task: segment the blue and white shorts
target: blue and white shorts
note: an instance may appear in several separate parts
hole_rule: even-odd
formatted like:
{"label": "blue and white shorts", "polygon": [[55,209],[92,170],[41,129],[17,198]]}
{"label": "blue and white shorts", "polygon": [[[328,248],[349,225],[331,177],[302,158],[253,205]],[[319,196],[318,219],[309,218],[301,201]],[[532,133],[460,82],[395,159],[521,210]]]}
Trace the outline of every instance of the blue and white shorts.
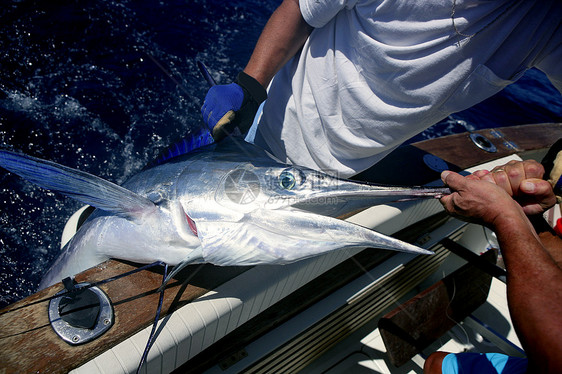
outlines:
{"label": "blue and white shorts", "polygon": [[449,354],[443,359],[442,366],[442,374],[449,374],[488,373],[495,374],[522,374],[526,372],[527,366],[527,359],[509,356],[498,353],[468,353]]}

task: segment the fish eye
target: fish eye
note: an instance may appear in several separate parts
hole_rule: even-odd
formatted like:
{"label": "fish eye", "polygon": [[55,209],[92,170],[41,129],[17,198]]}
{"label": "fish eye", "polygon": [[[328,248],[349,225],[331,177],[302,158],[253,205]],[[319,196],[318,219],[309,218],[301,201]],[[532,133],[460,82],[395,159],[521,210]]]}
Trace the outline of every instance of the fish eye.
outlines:
{"label": "fish eye", "polygon": [[280,174],[279,178],[279,182],[282,188],[288,190],[289,190],[293,189],[296,183],[295,175],[288,171],[284,171]]}

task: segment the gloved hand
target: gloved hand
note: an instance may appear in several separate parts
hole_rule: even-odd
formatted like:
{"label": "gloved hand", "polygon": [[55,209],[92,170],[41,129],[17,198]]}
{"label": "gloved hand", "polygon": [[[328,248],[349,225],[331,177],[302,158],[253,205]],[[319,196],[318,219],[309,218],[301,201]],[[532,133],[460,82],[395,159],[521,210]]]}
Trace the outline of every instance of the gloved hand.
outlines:
{"label": "gloved hand", "polygon": [[219,141],[228,135],[233,133],[237,127],[243,135],[247,132],[252,123],[260,104],[267,98],[266,90],[252,77],[243,72],[240,72],[235,83],[213,86],[208,92],[201,110],[204,121],[209,126],[212,135],[215,141]]}

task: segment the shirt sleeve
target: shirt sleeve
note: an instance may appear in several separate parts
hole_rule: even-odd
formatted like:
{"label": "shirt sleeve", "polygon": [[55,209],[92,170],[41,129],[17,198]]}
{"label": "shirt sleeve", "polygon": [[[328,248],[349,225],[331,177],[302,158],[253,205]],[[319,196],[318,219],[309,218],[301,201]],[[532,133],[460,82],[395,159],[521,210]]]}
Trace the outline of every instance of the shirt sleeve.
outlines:
{"label": "shirt sleeve", "polygon": [[358,0],[299,0],[299,4],[302,16],[309,25],[315,28],[319,28],[324,26],[340,12],[344,8],[350,9],[354,7]]}
{"label": "shirt sleeve", "polygon": [[562,64],[559,62],[562,61],[562,45],[558,45],[553,51],[539,62],[536,66],[538,69],[545,73],[550,81],[556,88],[562,94]]}

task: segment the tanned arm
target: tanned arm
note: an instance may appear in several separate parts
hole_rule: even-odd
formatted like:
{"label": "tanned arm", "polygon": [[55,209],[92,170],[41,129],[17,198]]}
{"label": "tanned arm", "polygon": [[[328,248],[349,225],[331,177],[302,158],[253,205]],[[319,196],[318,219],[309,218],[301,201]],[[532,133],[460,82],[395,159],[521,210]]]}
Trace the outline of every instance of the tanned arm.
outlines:
{"label": "tanned arm", "polygon": [[442,179],[455,192],[441,199],[444,208],[450,213],[470,221],[484,224],[496,232],[507,270],[507,294],[509,308],[514,325],[529,359],[529,372],[552,373],[562,371],[562,319],[562,271],[547,249],[543,245],[521,206],[506,193],[502,187],[476,178],[465,178],[453,172],[443,172]]}
{"label": "tanned arm", "polygon": [[493,223],[508,272],[507,277],[507,292],[509,309],[518,335],[529,358],[530,368],[534,368],[540,373],[553,373],[562,371],[562,322],[560,318],[562,311],[562,271],[533,231],[529,230],[528,225],[521,217],[503,216]]}
{"label": "tanned arm", "polygon": [[261,34],[256,46],[244,72],[257,80],[266,89],[274,76],[288,60],[294,56],[302,47],[313,29],[304,20],[301,13],[298,0],[284,0],[272,15]]}

